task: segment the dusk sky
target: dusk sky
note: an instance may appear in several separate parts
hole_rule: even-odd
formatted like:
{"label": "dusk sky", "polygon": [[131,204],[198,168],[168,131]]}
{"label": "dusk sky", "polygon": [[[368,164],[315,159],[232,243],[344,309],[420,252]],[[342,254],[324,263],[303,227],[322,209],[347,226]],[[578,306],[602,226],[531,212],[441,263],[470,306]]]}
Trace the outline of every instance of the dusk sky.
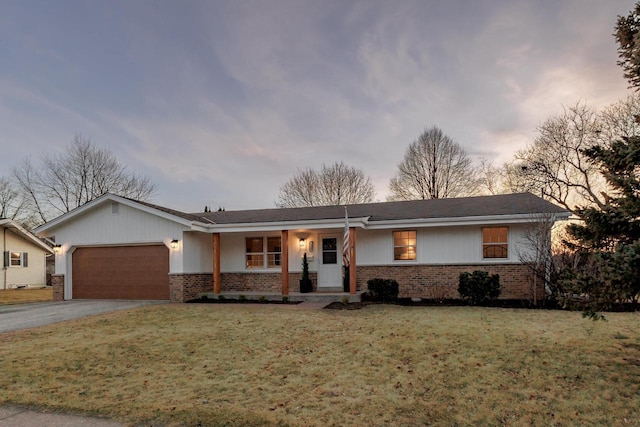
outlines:
{"label": "dusk sky", "polygon": [[580,100],[594,106],[606,106],[630,93],[619,66],[613,32],[617,16],[628,14],[635,2],[615,0],[445,1],[426,0],[218,1],[136,1],[0,0],[0,176],[6,176],[21,159],[63,150],[78,133],[111,150],[130,170],[149,176],[158,186],[153,203],[185,211],[200,211],[207,205],[229,210],[274,207],[280,186],[301,169],[340,161],[362,169],[373,179],[379,201],[386,200],[388,183],[409,144],[427,127],[437,126],[463,146],[475,160],[484,157],[499,164],[534,140],[538,124]]}

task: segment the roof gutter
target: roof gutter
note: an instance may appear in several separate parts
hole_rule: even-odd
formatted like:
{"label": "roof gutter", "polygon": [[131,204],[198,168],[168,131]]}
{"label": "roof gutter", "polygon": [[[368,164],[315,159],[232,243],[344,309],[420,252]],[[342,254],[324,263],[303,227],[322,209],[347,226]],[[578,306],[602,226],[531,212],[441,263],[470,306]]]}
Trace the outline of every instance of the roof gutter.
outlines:
{"label": "roof gutter", "polygon": [[[290,230],[309,229],[322,229],[343,228],[345,223],[343,219],[326,219],[322,220],[307,220],[289,221],[267,222],[248,223],[212,224],[208,226],[208,231],[213,233],[218,232],[241,232],[264,231]],[[362,217],[360,218],[349,218],[349,226],[363,229],[368,228],[368,223],[369,217]]]}
{"label": "roof gutter", "polygon": [[565,213],[547,214],[527,214],[505,215],[476,216],[444,218],[436,218],[400,220],[370,221],[367,225],[366,229],[382,229],[391,226],[414,226],[433,227],[455,225],[500,224],[504,224],[528,222],[538,222],[542,218],[541,215],[553,215],[553,220],[566,220],[570,215],[569,211]]}

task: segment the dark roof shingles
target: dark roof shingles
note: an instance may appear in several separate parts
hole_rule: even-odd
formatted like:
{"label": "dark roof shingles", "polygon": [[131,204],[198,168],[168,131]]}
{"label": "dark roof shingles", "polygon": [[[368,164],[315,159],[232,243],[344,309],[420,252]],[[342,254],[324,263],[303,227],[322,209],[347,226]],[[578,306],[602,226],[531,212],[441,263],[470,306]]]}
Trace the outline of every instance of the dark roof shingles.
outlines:
{"label": "dark roof shingles", "polygon": [[[530,193],[511,194],[490,196],[390,202],[347,205],[349,218],[370,217],[369,222],[392,220],[431,219],[444,218],[454,218],[484,216],[530,214],[564,214],[565,210]],[[190,216],[197,217],[202,222],[213,222],[219,224],[235,224],[333,219],[339,219],[345,217],[344,206],[323,206],[319,207],[289,208],[281,208],[184,214]]]}

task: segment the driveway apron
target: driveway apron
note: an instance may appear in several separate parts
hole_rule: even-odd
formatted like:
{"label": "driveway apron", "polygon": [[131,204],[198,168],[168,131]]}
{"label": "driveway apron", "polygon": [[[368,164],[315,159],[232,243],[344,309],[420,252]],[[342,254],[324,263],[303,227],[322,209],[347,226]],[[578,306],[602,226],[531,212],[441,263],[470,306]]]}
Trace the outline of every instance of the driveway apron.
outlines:
{"label": "driveway apron", "polygon": [[42,326],[63,321],[120,310],[137,308],[145,305],[165,303],[161,301],[124,301],[102,300],[73,300],[71,301],[38,303],[0,306],[0,333],[4,333],[24,329]]}

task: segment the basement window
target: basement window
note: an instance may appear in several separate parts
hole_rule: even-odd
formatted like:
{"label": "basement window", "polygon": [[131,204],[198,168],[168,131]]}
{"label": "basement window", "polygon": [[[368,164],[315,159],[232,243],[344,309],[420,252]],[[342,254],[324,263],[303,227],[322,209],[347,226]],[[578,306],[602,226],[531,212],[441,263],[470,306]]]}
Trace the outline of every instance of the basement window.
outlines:
{"label": "basement window", "polygon": [[508,258],[508,227],[486,227],[482,229],[483,245],[483,259],[504,259]]}

